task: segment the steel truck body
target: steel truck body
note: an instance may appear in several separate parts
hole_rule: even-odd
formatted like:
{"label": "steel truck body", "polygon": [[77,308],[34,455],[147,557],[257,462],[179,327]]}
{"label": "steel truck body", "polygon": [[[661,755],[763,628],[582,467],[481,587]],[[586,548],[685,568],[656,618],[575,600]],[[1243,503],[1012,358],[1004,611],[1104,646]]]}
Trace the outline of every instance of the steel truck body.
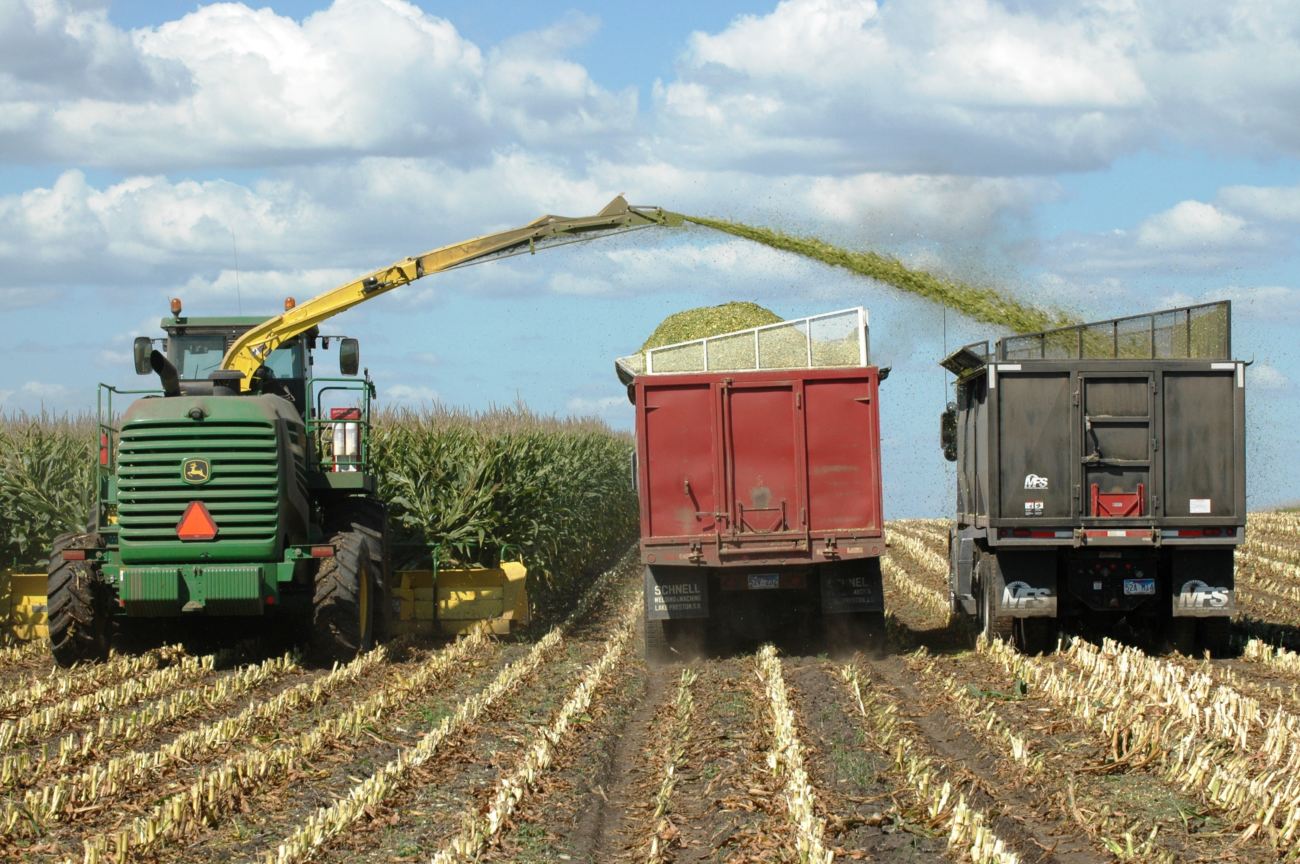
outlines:
{"label": "steel truck body", "polygon": [[[866,361],[866,312],[851,310],[708,339],[715,355],[710,365],[739,366],[749,357],[716,359],[724,345],[754,344],[752,366],[764,366],[764,339],[801,332],[811,348],[792,335],[794,357],[772,357],[785,368],[715,369],[677,372],[644,371],[633,378],[628,392],[636,407],[636,478],[640,504],[640,551],[645,570],[645,607],[650,643],[659,635],[669,644],[682,622],[706,622],[730,611],[752,624],[798,607],[827,616],[857,616],[862,627],[878,624],[884,610],[878,557],[884,552],[879,405],[880,370]],[[860,334],[862,343],[816,366],[817,320],[835,315],[853,320],[835,342]],[[646,358],[661,369],[680,347],[671,346]],[[764,601],[781,609],[763,611]]]}
{"label": "steel truck body", "polygon": [[1233,549],[1245,539],[1245,363],[1230,358],[1230,309],[1226,303],[1172,310],[1000,340],[991,352],[984,345],[966,346],[948,357],[943,365],[958,376],[954,398],[943,418],[943,445],[957,468],[956,516],[950,539],[950,586],[954,612],[975,617],[988,634],[1010,635],[1026,649],[1043,650],[1055,641],[1057,621],[1071,619],[1158,629],[1179,647],[1222,650],[1234,602]]}

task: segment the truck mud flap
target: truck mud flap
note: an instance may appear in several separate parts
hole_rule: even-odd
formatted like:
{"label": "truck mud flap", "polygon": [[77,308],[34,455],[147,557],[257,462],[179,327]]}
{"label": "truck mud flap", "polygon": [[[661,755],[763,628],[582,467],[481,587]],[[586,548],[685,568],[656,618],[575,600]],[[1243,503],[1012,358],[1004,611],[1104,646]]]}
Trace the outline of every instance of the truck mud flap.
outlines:
{"label": "truck mud flap", "polygon": [[1003,552],[981,558],[981,569],[987,568],[981,578],[993,578],[997,593],[997,615],[1018,618],[1043,617],[1056,617],[1058,613],[1058,598],[1057,557],[1055,552]]}
{"label": "truck mud flap", "polygon": [[883,591],[879,559],[869,559],[823,565],[818,568],[820,572],[821,606],[823,614],[837,614],[884,611]]}
{"label": "truck mud flap", "polygon": [[709,588],[707,571],[682,568],[662,568],[646,566],[644,570],[644,606],[647,621],[709,618]]}
{"label": "truck mud flap", "polygon": [[1220,617],[1233,615],[1236,610],[1233,571],[1233,549],[1221,550],[1190,550],[1173,552],[1170,557],[1172,617]]}

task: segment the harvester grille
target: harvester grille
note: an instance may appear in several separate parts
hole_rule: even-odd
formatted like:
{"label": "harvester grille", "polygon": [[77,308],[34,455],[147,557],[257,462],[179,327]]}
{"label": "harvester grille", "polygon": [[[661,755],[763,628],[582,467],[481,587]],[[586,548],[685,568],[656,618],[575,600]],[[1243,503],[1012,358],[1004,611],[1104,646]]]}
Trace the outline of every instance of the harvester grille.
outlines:
{"label": "harvester grille", "polygon": [[[202,500],[219,529],[217,543],[265,544],[275,542],[278,530],[279,496],[279,461],[276,432],[272,423],[206,420],[201,422],[167,421],[129,423],[122,431],[117,458],[119,539],[123,551],[158,544],[177,545],[177,525],[190,501]],[[210,476],[202,483],[191,483],[182,478],[187,461],[204,460]]]}

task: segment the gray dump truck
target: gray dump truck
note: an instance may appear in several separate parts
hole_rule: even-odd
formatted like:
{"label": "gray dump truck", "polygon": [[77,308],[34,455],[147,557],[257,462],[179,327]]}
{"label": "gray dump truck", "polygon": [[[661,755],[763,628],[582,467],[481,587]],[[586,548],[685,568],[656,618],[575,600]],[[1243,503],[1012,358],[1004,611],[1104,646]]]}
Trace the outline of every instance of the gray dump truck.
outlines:
{"label": "gray dump truck", "polygon": [[1052,648],[1062,625],[1148,634],[1181,651],[1222,654],[1229,648],[1234,599],[1234,548],[1244,541],[1246,514],[1245,473],[1245,363],[1231,358],[1231,305],[1224,301],[1022,335],[961,347],[941,362],[955,377],[955,397],[941,417],[941,439],[945,457],[957,466],[956,519],[950,531],[950,594],[954,614],[973,617],[982,633],[1012,640],[1023,651],[1035,653]]}

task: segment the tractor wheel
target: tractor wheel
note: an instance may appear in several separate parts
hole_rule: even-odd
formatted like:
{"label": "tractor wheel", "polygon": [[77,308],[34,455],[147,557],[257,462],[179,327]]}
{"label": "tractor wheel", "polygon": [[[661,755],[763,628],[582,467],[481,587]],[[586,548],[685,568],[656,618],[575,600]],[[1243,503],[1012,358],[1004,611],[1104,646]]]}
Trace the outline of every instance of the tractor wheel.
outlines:
{"label": "tractor wheel", "polygon": [[375,542],[369,535],[358,531],[344,531],[333,536],[334,557],[321,560],[316,573],[312,617],[312,652],[320,662],[347,662],[373,646],[376,609],[374,560],[379,556],[374,548]]}
{"label": "tractor wheel", "polygon": [[54,541],[47,571],[47,610],[48,630],[51,652],[57,664],[66,668],[78,663],[98,662],[107,658],[110,646],[111,626],[110,590],[100,579],[97,566],[93,562],[64,560],[63,551],[73,546],[97,545],[97,537],[84,533],[63,534]]}
{"label": "tractor wheel", "polygon": [[374,641],[379,643],[393,634],[393,623],[398,613],[388,542],[387,525],[387,510],[381,502],[367,498],[351,498],[331,510],[326,520],[325,529],[331,533],[356,532],[370,538],[371,570],[374,592],[373,598],[374,614]]}

